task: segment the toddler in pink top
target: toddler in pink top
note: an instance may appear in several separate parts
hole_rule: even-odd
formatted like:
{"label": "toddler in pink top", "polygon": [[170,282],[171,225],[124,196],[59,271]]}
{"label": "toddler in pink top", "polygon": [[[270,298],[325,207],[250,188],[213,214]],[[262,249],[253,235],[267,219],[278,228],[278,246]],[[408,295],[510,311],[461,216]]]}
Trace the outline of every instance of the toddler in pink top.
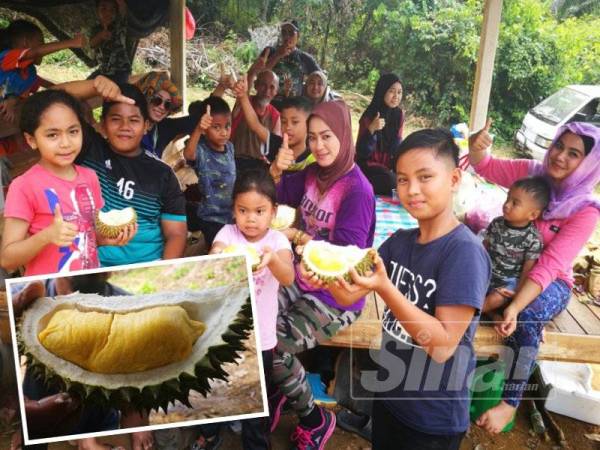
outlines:
{"label": "toddler in pink top", "polygon": [[78,101],[65,92],[49,90],[30,96],[23,106],[20,127],[29,145],[40,152],[40,161],[10,185],[5,204],[5,227],[2,239],[1,266],[10,271],[25,265],[25,275],[65,272],[98,267],[97,245],[123,245],[135,234],[136,226],[132,224],[114,240],[96,236],[94,225],[96,212],[103,206],[99,181],[94,171],[75,165],[74,161],[82,147],[82,114]]}
{"label": "toddler in pink top", "polygon": [[[279,285],[290,286],[294,280],[293,256],[290,243],[282,232],[269,229],[276,212],[276,187],[268,172],[261,169],[245,171],[237,178],[233,190],[233,215],[236,225],[226,225],[216,234],[210,254],[219,253],[229,245],[242,244],[253,246],[261,256],[261,260],[253,275],[255,287],[256,308],[260,334],[259,339],[265,375],[265,383],[269,386],[273,358],[272,352],[277,343],[276,324],[278,309],[278,293]],[[253,428],[252,435],[262,440],[265,448],[269,447],[268,423],[269,417],[246,420],[241,423],[245,429]]]}
{"label": "toddler in pink top", "polygon": [[507,379],[500,404],[484,413],[476,423],[492,433],[500,432],[512,418],[520,401],[536,357],[544,325],[567,307],[573,283],[571,267],[574,259],[592,234],[600,217],[600,203],[593,192],[600,179],[600,129],[590,124],[574,122],[560,128],[542,163],[529,160],[499,160],[485,153],[492,142],[488,131],[490,124],[489,119],[485,128],[470,138],[469,159],[477,172],[488,180],[507,187],[516,180],[528,176],[543,176],[550,184],[551,189],[549,206],[534,223],[542,237],[544,247],[536,264],[528,273],[525,281],[521,283],[512,301],[504,310],[502,321],[495,327],[500,334],[508,338],[507,343],[513,351],[512,359],[511,378]]}

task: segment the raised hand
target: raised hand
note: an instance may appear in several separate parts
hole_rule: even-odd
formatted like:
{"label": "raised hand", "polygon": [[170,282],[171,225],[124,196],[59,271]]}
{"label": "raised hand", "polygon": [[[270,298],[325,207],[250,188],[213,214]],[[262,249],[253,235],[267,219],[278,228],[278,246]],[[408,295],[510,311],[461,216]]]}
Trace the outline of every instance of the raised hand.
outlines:
{"label": "raised hand", "polygon": [[210,105],[206,105],[206,111],[202,116],[199,123],[198,122],[198,126],[202,133],[206,133],[207,130],[211,127],[213,119],[212,118],[211,113],[211,109]]}
{"label": "raised hand", "polygon": [[233,92],[236,98],[240,98],[244,97],[248,95],[248,84],[247,79],[244,75],[234,84],[233,88]]}
{"label": "raised hand", "polygon": [[100,96],[107,100],[126,103],[133,105],[136,104],[134,100],[123,95],[118,85],[108,78],[104,76],[100,75],[94,79],[94,87]]}
{"label": "raised hand", "polygon": [[288,137],[287,133],[283,133],[283,142],[276,157],[274,164],[277,171],[281,173],[288,169],[294,163],[295,159],[293,151],[289,148]]}
{"label": "raised hand", "polygon": [[292,50],[293,52],[293,47],[292,47],[285,45],[280,45],[277,49],[275,55],[277,57],[281,59],[286,57],[291,54]]}
{"label": "raised hand", "polygon": [[263,71],[267,68],[266,65],[268,59],[270,54],[270,50],[271,49],[267,48],[262,56],[261,54],[252,65],[248,72],[250,73],[257,74]]}
{"label": "raised hand", "polygon": [[487,118],[485,126],[481,130],[474,134],[469,137],[469,151],[477,153],[486,151],[492,144],[493,140],[489,132],[492,124],[491,118]]}
{"label": "raised hand", "polygon": [[73,42],[73,47],[76,48],[81,48],[86,46],[87,40],[87,39],[83,33],[80,32],[75,34],[72,40]]}
{"label": "raised hand", "polygon": [[47,239],[49,243],[56,245],[60,247],[69,246],[73,241],[77,235],[78,231],[78,227],[74,224],[64,221],[60,209],[60,205],[56,204],[54,212],[54,218],[53,223],[43,230],[47,233]]}
{"label": "raised hand", "polygon": [[232,89],[235,81],[232,77],[232,75],[228,74],[225,73],[225,68],[223,63],[220,63],[220,74],[219,78],[218,83],[223,89]]}
{"label": "raised hand", "polygon": [[290,96],[292,90],[293,84],[290,74],[286,72],[283,78],[283,95],[286,97]]}
{"label": "raised hand", "polygon": [[370,124],[368,128],[371,134],[373,134],[377,131],[382,130],[385,126],[385,119],[381,118],[379,113],[378,111],[375,117]]}

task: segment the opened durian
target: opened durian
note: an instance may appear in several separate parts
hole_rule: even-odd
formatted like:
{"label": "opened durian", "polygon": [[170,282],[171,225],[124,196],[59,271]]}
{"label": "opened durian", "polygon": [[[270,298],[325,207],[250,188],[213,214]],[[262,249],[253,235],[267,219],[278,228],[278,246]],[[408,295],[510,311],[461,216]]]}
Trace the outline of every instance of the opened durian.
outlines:
{"label": "opened durian", "polygon": [[237,244],[232,244],[223,249],[223,253],[231,254],[236,253],[245,253],[249,257],[253,272],[257,268],[261,261],[261,257],[259,253],[255,247],[251,245]]}
{"label": "opened durian", "polygon": [[101,297],[97,295],[81,294],[38,299],[23,315],[19,327],[18,337],[21,353],[27,356],[29,369],[45,382],[79,397],[84,401],[121,408],[126,404],[138,410],[165,409],[169,403],[178,400],[189,406],[188,395],[192,389],[205,395],[210,390],[209,379],[227,379],[227,374],[221,366],[227,362],[233,362],[244,347],[242,341],[247,337],[252,324],[248,287],[244,286],[230,286],[199,291],[187,291],[136,296]]}
{"label": "opened durian", "polygon": [[350,268],[354,267],[359,274],[363,274],[372,269],[373,267],[377,251],[371,248],[367,249],[361,249],[355,246],[337,246],[324,241],[310,240],[305,246],[302,255],[302,263],[306,269],[316,274],[318,278],[325,282],[329,282],[334,280],[341,276],[351,283],[351,278],[349,273]]}
{"label": "opened durian", "polygon": [[109,238],[116,238],[122,230],[131,224],[135,224],[137,220],[137,214],[133,207],[128,207],[120,210],[116,209],[104,212],[99,210],[96,219],[96,230],[103,236]]}
{"label": "opened durian", "polygon": [[275,230],[284,230],[290,228],[293,224],[295,220],[296,216],[296,210],[290,206],[284,205],[278,205],[276,217],[272,220],[271,224],[271,228]]}

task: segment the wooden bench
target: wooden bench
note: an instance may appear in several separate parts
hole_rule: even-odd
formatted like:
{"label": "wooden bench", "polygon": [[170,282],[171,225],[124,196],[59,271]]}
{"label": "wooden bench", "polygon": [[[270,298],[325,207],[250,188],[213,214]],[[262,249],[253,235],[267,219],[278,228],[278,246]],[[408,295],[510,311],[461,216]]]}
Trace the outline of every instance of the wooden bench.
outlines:
{"label": "wooden bench", "polygon": [[[538,359],[571,362],[583,362],[600,364],[600,307],[590,304],[584,304],[578,295],[573,295],[566,310],[546,325],[545,341],[540,348]],[[379,349],[381,341],[381,320],[385,305],[381,299],[374,294],[369,294],[364,310],[359,319],[352,325],[339,333],[324,345],[367,349]],[[474,344],[477,354],[481,356],[497,354],[503,341],[491,325],[481,324],[477,330]]]}

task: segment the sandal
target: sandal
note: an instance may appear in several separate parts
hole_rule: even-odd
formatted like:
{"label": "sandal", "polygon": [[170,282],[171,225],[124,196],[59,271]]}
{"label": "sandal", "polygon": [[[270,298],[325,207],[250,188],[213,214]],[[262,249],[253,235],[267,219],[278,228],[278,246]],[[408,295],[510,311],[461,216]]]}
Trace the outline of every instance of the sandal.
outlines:
{"label": "sandal", "polygon": [[361,414],[357,414],[347,409],[343,409],[337,413],[337,420],[336,422],[339,427],[347,431],[358,435],[369,442],[371,442],[372,436],[372,420],[371,416]]}

